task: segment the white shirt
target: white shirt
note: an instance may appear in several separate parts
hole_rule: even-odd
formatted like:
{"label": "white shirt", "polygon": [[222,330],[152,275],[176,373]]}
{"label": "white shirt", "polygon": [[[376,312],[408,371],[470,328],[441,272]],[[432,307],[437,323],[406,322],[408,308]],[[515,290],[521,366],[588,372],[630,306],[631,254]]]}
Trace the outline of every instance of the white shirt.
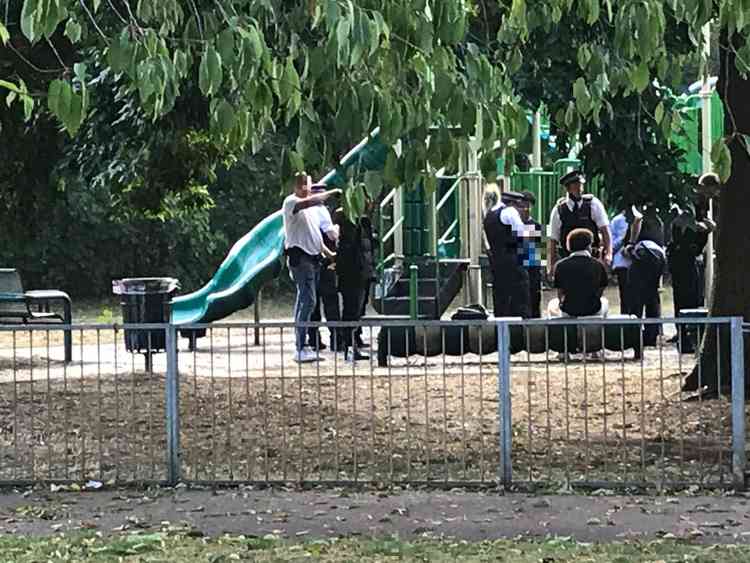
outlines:
{"label": "white shirt", "polygon": [[515,235],[520,237],[525,236],[529,230],[528,226],[524,224],[517,209],[511,206],[508,206],[502,203],[499,203],[493,207],[491,211],[494,212],[502,207],[502,211],[500,213],[500,223],[511,226],[511,230]]}
{"label": "white shirt", "polygon": [[298,247],[309,255],[316,256],[322,254],[323,241],[317,214],[312,212],[312,207],[294,212],[295,207],[302,199],[292,193],[284,200],[282,208],[285,239],[285,248]]}
{"label": "white shirt", "polygon": [[[609,225],[609,222],[606,211],[601,201],[597,197],[592,197],[591,202],[591,218],[599,229]],[[558,203],[553,208],[550,219],[549,232],[549,238],[559,243],[561,228],[562,224],[559,214]],[[572,212],[574,205],[574,201],[567,196],[566,201],[568,207]],[[580,200],[579,205],[583,202]]]}
{"label": "white shirt", "polygon": [[[613,269],[624,268],[628,268],[632,263],[632,259],[622,254],[629,241],[626,239],[630,225],[627,220],[625,213],[620,213],[614,217],[611,223],[612,237],[612,241],[614,256],[612,265]],[[634,218],[641,218],[642,214],[633,206],[631,210],[633,214]]]}
{"label": "white shirt", "polygon": [[325,234],[334,241],[337,241],[339,233],[338,226],[333,224],[332,218],[329,209],[324,205],[317,205],[307,209],[318,226],[319,230]]}

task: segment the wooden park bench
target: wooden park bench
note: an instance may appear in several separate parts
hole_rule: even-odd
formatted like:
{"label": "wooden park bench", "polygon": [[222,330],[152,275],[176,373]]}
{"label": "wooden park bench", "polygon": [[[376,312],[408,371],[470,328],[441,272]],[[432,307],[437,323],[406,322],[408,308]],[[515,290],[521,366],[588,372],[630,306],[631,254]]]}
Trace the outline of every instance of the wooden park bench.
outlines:
{"label": "wooden park bench", "polygon": [[[27,324],[48,324],[52,322],[58,322],[70,326],[72,322],[72,307],[71,300],[68,294],[59,290],[44,290],[24,291],[20,275],[16,269],[8,268],[0,268],[0,324],[22,323]],[[70,328],[64,330],[65,362],[72,362],[72,336]],[[50,312],[50,305],[53,301],[62,303],[63,313]]]}

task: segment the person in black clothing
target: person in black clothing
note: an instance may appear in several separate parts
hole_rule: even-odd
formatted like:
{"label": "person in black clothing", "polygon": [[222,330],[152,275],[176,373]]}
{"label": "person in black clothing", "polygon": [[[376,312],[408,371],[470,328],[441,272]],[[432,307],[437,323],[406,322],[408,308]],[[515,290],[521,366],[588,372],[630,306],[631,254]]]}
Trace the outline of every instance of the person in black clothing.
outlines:
{"label": "person in black clothing", "polygon": [[542,237],[542,227],[540,223],[536,222],[530,213],[531,209],[536,202],[536,199],[533,193],[529,191],[522,192],[523,202],[519,210],[521,217],[525,224],[532,229],[529,234],[528,245],[528,252],[524,259],[524,265],[528,271],[530,296],[530,318],[541,318],[541,309],[542,265],[541,259]]}
{"label": "person in black clothing", "polygon": [[[688,206],[681,210],[671,225],[671,241],[667,248],[667,258],[672,280],[675,316],[680,317],[682,310],[698,308],[702,305],[702,295],[701,280],[697,259],[703,252],[709,236],[716,226],[710,219],[703,217],[696,217],[692,209]],[[685,353],[690,353],[696,344],[693,327],[685,325],[680,325],[680,336],[674,339],[681,343]]]}
{"label": "person in black clothing", "polygon": [[592,233],[587,229],[575,229],[568,234],[567,245],[569,255],[556,264],[554,276],[554,285],[557,290],[561,310],[565,315],[573,317],[606,314],[607,304],[602,298],[603,291],[607,286],[608,278],[606,269],[602,263],[592,257],[591,252],[593,237]]}
{"label": "person in black clothing", "polygon": [[493,275],[494,313],[495,318],[512,316],[526,318],[530,317],[529,296],[529,273],[523,265],[523,255],[529,229],[523,222],[517,208],[523,204],[523,196],[515,192],[504,192],[499,202],[485,215],[484,230],[489,246],[489,257]]}
{"label": "person in black clothing", "polygon": [[[625,250],[626,255],[632,259],[627,278],[627,290],[629,305],[629,313],[640,318],[644,316],[644,308],[646,318],[661,318],[661,306],[659,294],[659,285],[666,263],[666,258],[663,246],[663,224],[658,215],[657,210],[653,205],[649,205],[644,211],[639,235],[635,244],[628,245]],[[643,326],[643,346],[656,346],[660,329],[659,325],[651,324]]]}
{"label": "person in black clothing", "polygon": [[[316,303],[310,319],[312,323],[322,321],[321,312],[321,302],[326,321],[340,321],[340,308],[335,269],[332,261],[326,257],[321,264]],[[319,224],[324,243],[328,248],[335,249],[338,238],[338,232],[333,224],[330,212],[325,205],[317,206],[313,211]],[[309,328],[308,333],[308,344],[312,349],[321,351],[326,349],[326,345],[323,343],[317,328]],[[336,329],[330,329],[330,345],[332,350],[344,351],[339,344],[340,336]],[[325,192],[326,185],[318,184],[311,187],[311,194]]]}
{"label": "person in black clothing", "polygon": [[[371,229],[369,220],[364,221],[360,217],[355,224],[347,219],[342,210],[338,210],[336,219],[340,227],[339,242],[336,263],[336,270],[338,278],[338,287],[342,297],[342,321],[357,321],[362,317],[363,304],[365,300],[365,292],[374,276],[374,272],[371,266],[372,260]],[[347,354],[347,360],[360,360],[370,358],[360,352],[356,337],[356,329],[347,328],[342,331],[342,344],[347,351],[351,348],[351,355]]]}
{"label": "person in black clothing", "polygon": [[[360,314],[360,319],[366,315],[367,306],[370,296],[372,286],[376,279],[375,235],[371,219],[368,215],[372,213],[373,207],[373,201],[366,195],[367,200],[366,209],[367,215],[363,216],[360,221],[362,248],[362,260],[364,268],[363,277],[366,277]],[[362,329],[358,328],[355,334],[357,349],[368,348],[370,344],[362,339]]]}

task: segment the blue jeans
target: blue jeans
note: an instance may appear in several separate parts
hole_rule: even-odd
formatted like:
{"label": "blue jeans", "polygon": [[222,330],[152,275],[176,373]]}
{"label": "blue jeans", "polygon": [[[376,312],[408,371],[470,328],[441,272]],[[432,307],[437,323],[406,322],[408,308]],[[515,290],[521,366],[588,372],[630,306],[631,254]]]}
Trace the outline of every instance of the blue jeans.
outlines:
{"label": "blue jeans", "polygon": [[299,323],[295,330],[296,343],[296,348],[299,352],[304,347],[308,328],[299,326],[300,323],[310,322],[311,316],[316,304],[317,296],[317,290],[320,274],[320,264],[318,261],[306,256],[302,256],[296,266],[289,265],[291,276],[296,285],[297,290],[294,308],[294,315],[295,323]]}

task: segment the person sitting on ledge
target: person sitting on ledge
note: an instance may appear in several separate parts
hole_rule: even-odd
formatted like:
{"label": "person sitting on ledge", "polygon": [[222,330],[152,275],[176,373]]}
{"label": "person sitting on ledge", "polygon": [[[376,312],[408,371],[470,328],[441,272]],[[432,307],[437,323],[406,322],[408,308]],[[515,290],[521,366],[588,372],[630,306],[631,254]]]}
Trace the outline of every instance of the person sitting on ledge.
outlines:
{"label": "person sitting on ledge", "polygon": [[593,239],[592,232],[584,228],[579,228],[570,232],[567,238],[566,243],[570,255],[557,263],[554,270],[554,286],[558,291],[558,299],[550,301],[548,311],[550,316],[567,316],[571,317],[592,316],[606,316],[608,309],[608,300],[601,296],[609,281],[604,264],[592,257],[591,250]]}

